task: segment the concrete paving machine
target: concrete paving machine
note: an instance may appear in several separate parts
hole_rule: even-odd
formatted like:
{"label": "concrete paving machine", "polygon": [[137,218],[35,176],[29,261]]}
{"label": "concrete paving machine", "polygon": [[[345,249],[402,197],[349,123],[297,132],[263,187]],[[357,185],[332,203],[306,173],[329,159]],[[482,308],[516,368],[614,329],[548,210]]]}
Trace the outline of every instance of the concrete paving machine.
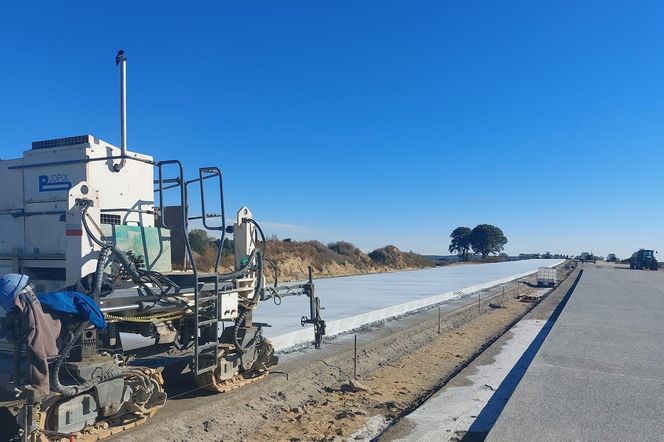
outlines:
{"label": "concrete paving machine", "polygon": [[[199,168],[195,177],[186,178],[182,162],[175,160],[155,161],[151,156],[127,151],[125,113],[126,58],[121,50],[116,60],[121,69],[121,144],[119,148],[90,135],[38,141],[20,158],[0,161],[0,276],[8,275],[0,285],[3,298],[0,307],[0,371],[2,390],[0,410],[17,423],[18,440],[96,440],[143,422],[165,404],[164,378],[181,377],[190,371],[197,387],[221,393],[264,377],[277,362],[272,345],[262,332],[268,324],[253,322],[252,314],[260,302],[290,296],[308,296],[310,312],[299,320],[303,326],[312,325],[314,346],[320,347],[325,328],[310,271],[308,281],[282,286],[265,284],[266,244],[262,229],[247,206],[240,209],[227,227],[224,205],[222,172],[216,167]],[[216,234],[219,246],[213,270],[204,274],[189,240],[189,230],[194,223]],[[225,234],[234,235],[234,271],[220,272]]]}

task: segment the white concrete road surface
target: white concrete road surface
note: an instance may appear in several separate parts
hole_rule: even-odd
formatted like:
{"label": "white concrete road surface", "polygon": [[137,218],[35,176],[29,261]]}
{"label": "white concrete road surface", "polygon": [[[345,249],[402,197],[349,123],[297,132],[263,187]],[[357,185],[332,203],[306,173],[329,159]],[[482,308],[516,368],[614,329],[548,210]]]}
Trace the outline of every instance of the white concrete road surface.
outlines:
{"label": "white concrete road surface", "polygon": [[647,441],[664,440],[664,272],[630,270],[622,266],[606,264],[601,266],[587,265],[576,289],[487,437],[487,441],[617,441],[636,440]]}

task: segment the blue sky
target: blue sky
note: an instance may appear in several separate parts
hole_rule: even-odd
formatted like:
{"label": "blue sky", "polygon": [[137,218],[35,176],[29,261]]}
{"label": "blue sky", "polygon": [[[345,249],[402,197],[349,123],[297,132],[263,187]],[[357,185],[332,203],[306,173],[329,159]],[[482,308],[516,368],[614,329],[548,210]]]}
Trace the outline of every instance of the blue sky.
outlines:
{"label": "blue sky", "polygon": [[128,136],[130,150],[151,154],[160,159],[181,158],[192,175],[199,166],[217,165],[224,169],[228,210],[248,204],[269,233],[301,239],[348,240],[367,250],[390,243],[424,253],[446,253],[450,231],[458,225],[495,224],[507,233],[509,253],[544,251],[578,253],[584,250],[625,255],[640,247],[664,249],[662,221],[664,114],[664,5],[658,2],[562,1],[469,2],[465,1],[340,1],[223,2],[14,2],[5,4],[0,19],[2,102],[0,109],[0,158],[18,157],[35,140],[90,133],[118,145],[118,72],[113,63],[117,49],[124,48],[128,56]]}

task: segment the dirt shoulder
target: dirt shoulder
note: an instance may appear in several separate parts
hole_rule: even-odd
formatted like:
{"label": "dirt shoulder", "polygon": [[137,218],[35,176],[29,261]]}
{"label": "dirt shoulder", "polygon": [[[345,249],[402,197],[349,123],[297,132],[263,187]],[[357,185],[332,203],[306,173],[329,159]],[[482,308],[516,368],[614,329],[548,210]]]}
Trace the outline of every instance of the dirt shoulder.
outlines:
{"label": "dirt shoulder", "polygon": [[357,333],[358,347],[357,378],[361,385],[359,390],[350,389],[349,382],[353,377],[353,335],[341,336],[326,344],[323,350],[302,352],[283,356],[278,369],[289,376],[276,373],[264,380],[223,395],[208,395],[199,391],[174,393],[164,409],[143,426],[113,438],[130,441],[149,440],[179,441],[244,440],[260,441],[289,440],[338,440],[371,438],[383,429],[386,424],[409,412],[442,386],[535,305],[513,299],[517,294],[535,291],[523,284],[508,286],[504,296],[500,287],[482,294],[480,305],[476,295],[441,307],[441,334],[438,333],[438,309],[433,309],[391,321],[378,327],[367,327]]}

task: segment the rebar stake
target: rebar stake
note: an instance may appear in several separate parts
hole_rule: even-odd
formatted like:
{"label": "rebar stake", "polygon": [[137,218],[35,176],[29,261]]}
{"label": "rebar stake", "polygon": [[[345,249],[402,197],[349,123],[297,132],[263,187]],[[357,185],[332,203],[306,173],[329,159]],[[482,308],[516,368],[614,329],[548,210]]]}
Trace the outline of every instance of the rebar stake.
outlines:
{"label": "rebar stake", "polygon": [[357,379],[357,336],[355,333],[354,338],[354,364],[353,375],[354,379]]}

